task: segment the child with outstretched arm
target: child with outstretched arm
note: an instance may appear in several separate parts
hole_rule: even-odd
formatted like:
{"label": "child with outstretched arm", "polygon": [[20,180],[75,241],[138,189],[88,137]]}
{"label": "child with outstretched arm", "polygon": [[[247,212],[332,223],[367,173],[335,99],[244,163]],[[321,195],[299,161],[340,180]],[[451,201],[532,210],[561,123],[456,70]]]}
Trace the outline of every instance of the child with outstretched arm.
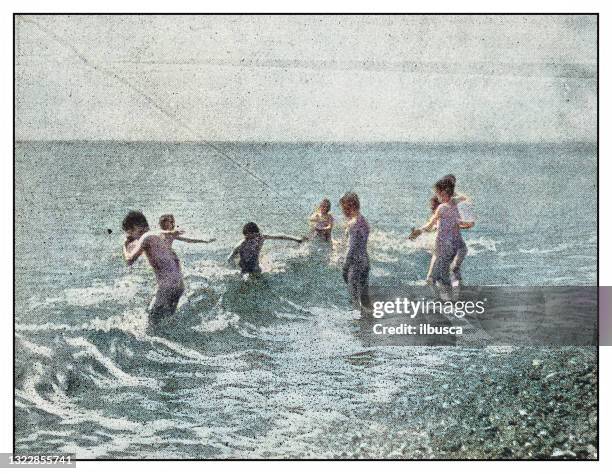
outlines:
{"label": "child with outstretched arm", "polygon": [[260,274],[261,270],[259,263],[260,252],[263,245],[266,240],[286,240],[301,243],[304,239],[281,235],[271,235],[261,234],[258,225],[252,221],[244,225],[243,230],[244,239],[237,245],[227,259],[229,263],[232,263],[236,257],[239,257],[239,266],[243,274]]}
{"label": "child with outstretched arm", "polygon": [[[460,268],[461,265],[467,253],[467,247],[459,250],[452,263],[450,268]],[[457,204],[464,202],[471,202],[470,198],[463,194],[457,193],[455,189],[451,201]],[[440,179],[439,182],[447,184],[454,188],[456,185],[456,179],[454,175],[449,174]],[[438,197],[434,194],[430,201],[432,215],[434,214],[440,204]],[[427,283],[432,285],[432,277],[436,260],[432,259],[426,279]],[[460,229],[471,229],[476,223],[473,221],[460,221],[459,224]],[[451,283],[454,287],[456,285],[458,286],[460,282],[457,278],[459,275],[459,271],[451,273]],[[430,233],[436,230],[435,225],[434,227],[429,229]]]}
{"label": "child with outstretched arm", "polygon": [[159,220],[159,225],[161,230],[160,237],[171,247],[173,242],[176,240],[189,243],[211,243],[217,240],[215,238],[207,240],[188,238],[183,236],[184,231],[180,230],[176,230],[175,219],[172,214],[163,214]]}
{"label": "child with outstretched arm", "polygon": [[445,177],[434,184],[434,191],[438,200],[439,204],[426,224],[419,228],[413,229],[409,237],[411,240],[415,240],[424,232],[428,232],[436,228],[436,240],[428,277],[428,283],[434,285],[438,283],[447,288],[451,288],[451,273],[457,282],[461,280],[460,268],[463,258],[467,252],[467,248],[459,230],[464,226],[470,226],[474,224],[461,221],[457,204],[453,199],[454,193],[454,180],[449,180]]}
{"label": "child with outstretched arm", "polygon": [[[457,193],[455,190],[451,200],[456,204],[464,202],[471,202],[471,199],[467,196],[463,194]],[[455,188],[456,186],[456,177],[451,174],[443,176],[439,181],[447,183]],[[432,214],[436,211],[437,207],[441,204],[436,194],[430,198],[430,205]],[[466,221],[461,223],[460,227],[463,229],[468,229],[474,226],[475,222],[471,221]]]}

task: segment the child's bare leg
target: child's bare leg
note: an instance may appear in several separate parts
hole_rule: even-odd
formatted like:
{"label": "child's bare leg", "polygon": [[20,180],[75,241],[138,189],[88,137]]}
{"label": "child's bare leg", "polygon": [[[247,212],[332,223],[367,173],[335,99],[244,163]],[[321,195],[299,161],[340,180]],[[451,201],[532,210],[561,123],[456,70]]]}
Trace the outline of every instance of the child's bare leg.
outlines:
{"label": "child's bare leg", "polygon": [[368,268],[363,269],[360,276],[360,287],[361,291],[360,296],[360,300],[361,308],[367,310],[371,310],[371,305],[369,293],[369,266]]}
{"label": "child's bare leg", "polygon": [[346,273],[346,280],[352,304],[355,309],[360,309],[364,306],[369,306],[370,303],[369,298],[369,290],[368,286],[369,274],[369,267],[362,267],[358,265],[351,265]]}
{"label": "child's bare leg", "polygon": [[450,270],[451,263],[455,256],[455,252],[446,252],[442,251],[436,255],[436,259],[435,263],[433,267],[432,276],[432,280],[440,285],[442,289],[447,291],[451,289]]}
{"label": "child's bare leg", "polygon": [[148,309],[149,317],[149,322],[154,326],[159,324],[166,317],[173,315],[175,312],[179,301],[184,291],[184,287],[173,287],[169,288],[158,288],[155,296]]}
{"label": "child's bare leg", "polygon": [[461,265],[468,251],[467,247],[464,243],[457,251],[457,253],[451,265],[451,279],[458,284],[462,280],[461,273]]}
{"label": "child's bare leg", "polygon": [[433,275],[436,264],[437,258],[435,252],[432,256],[429,267],[428,272],[426,277],[426,281],[427,285],[434,285]]}

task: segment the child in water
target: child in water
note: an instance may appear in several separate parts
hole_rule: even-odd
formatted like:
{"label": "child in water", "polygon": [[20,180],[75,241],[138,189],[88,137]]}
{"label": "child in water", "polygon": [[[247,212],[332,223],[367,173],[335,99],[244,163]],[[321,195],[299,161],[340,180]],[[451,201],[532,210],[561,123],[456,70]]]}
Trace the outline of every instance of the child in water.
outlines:
{"label": "child in water", "polygon": [[334,222],[334,218],[330,212],[331,208],[331,203],[329,199],[325,198],[321,202],[317,210],[310,216],[309,221],[313,230],[313,234],[323,241],[327,242],[331,242],[331,239]]}
{"label": "child in water", "polygon": [[[122,227],[126,234],[126,238],[123,248],[123,255],[128,265],[132,265],[144,252],[155,274],[157,282],[157,290],[155,296],[148,309],[150,323],[154,325],[161,322],[163,318],[171,315],[175,312],[180,298],[184,291],[184,287],[180,263],[178,257],[162,238],[149,230],[149,226],[146,218],[141,211],[130,211],[123,220]],[[170,231],[168,235],[178,235],[177,231]]]}
{"label": "child in water", "polygon": [[348,221],[347,233],[348,235],[348,248],[343,269],[343,278],[348,287],[349,293],[354,307],[357,309],[370,310],[370,304],[368,283],[370,267],[367,249],[367,245],[369,234],[369,224],[360,212],[360,202],[356,193],[348,192],[340,199],[340,205],[343,212]]}
{"label": "child in water", "polygon": [[[467,253],[467,248],[460,250],[454,260],[451,266],[453,268],[460,268],[461,265]],[[470,202],[470,199],[466,195],[455,193],[452,198],[452,201],[456,204],[463,202]],[[440,204],[439,198],[435,194],[430,200],[430,204],[432,215],[433,215]],[[433,273],[435,265],[435,260],[432,259],[426,279],[427,283],[431,285],[433,280]],[[456,183],[455,175],[449,174],[440,179],[440,181],[445,182],[455,187]],[[458,226],[462,229],[471,229],[476,223],[472,221],[461,221]],[[451,282],[452,286],[458,286],[461,280],[457,279],[460,273],[451,272]],[[436,231],[435,226],[430,231]]]}
{"label": "child in water", "polygon": [[189,243],[213,243],[216,239],[205,240],[199,239],[194,239],[181,236],[184,232],[175,229],[175,217],[171,214],[164,214],[159,219],[159,225],[162,230],[160,234],[161,239],[168,244],[169,247],[172,247],[172,243],[176,240]]}
{"label": "child in water", "polygon": [[259,265],[259,257],[261,249],[265,240],[287,240],[301,243],[304,239],[281,235],[269,235],[261,234],[257,224],[252,221],[244,225],[243,230],[244,240],[240,242],[228,257],[228,262],[232,263],[236,257],[239,257],[239,264],[242,274],[247,275],[253,274],[257,275],[261,273],[261,269]]}
{"label": "child in water", "polygon": [[445,177],[435,183],[434,190],[439,204],[426,224],[417,229],[413,229],[409,237],[413,241],[423,233],[431,231],[437,227],[435,245],[428,276],[428,283],[434,285],[439,283],[446,289],[451,288],[451,273],[457,282],[461,280],[460,266],[467,252],[467,248],[461,235],[460,228],[470,228],[474,223],[462,222],[460,216],[456,201],[453,199],[455,180]]}

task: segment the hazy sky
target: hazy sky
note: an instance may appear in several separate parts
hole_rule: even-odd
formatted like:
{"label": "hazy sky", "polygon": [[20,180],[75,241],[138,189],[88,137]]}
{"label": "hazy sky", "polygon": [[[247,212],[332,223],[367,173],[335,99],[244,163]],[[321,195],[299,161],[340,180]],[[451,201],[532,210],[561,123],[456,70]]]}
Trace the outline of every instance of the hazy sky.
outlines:
{"label": "hazy sky", "polygon": [[[18,139],[220,140],[459,141],[553,141],[596,140],[596,18],[592,16],[391,16],[295,16],[291,17],[247,16],[132,16],[54,16],[50,17],[27,17],[41,26],[16,18],[16,131]],[[85,65],[72,48],[93,64],[117,75],[121,80]],[[156,105],[141,96],[135,89],[143,91]],[[161,110],[179,118],[174,120]]]}

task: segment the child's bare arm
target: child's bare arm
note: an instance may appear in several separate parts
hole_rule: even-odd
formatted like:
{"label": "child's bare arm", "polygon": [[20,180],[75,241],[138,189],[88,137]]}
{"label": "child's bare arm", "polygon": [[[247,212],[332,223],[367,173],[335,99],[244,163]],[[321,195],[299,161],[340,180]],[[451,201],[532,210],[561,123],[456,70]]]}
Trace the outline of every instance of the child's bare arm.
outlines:
{"label": "child's bare arm", "polygon": [[452,198],[455,203],[467,202],[471,202],[471,199],[468,195],[458,193]]}
{"label": "child's bare arm", "polygon": [[189,243],[211,243],[217,240],[215,238],[207,240],[200,239],[196,239],[179,236],[174,239],[180,241],[181,241]]}
{"label": "child's bare arm", "polygon": [[298,243],[302,243],[303,239],[301,239],[289,236],[281,235],[263,235],[263,238],[267,240],[282,240],[293,241]]}
{"label": "child's bare arm", "polygon": [[435,226],[439,218],[439,209],[436,210],[427,222],[427,223],[419,228],[413,228],[411,233],[409,236],[409,240],[414,240],[420,236],[424,232],[430,232]]}
{"label": "child's bare arm", "polygon": [[128,265],[132,265],[139,257],[143,253],[145,249],[145,240],[137,239],[138,240],[128,241],[126,240],[123,247],[123,255]]}
{"label": "child's bare arm", "polygon": [[238,256],[242,245],[242,242],[236,246],[228,257],[227,260],[228,263],[232,263],[234,259]]}
{"label": "child's bare arm", "polygon": [[440,212],[439,207],[430,218],[426,224],[421,227],[421,230],[430,232],[435,226],[440,216]]}
{"label": "child's bare arm", "polygon": [[460,221],[459,223],[459,227],[462,229],[469,229],[475,226],[475,222],[471,221]]}

